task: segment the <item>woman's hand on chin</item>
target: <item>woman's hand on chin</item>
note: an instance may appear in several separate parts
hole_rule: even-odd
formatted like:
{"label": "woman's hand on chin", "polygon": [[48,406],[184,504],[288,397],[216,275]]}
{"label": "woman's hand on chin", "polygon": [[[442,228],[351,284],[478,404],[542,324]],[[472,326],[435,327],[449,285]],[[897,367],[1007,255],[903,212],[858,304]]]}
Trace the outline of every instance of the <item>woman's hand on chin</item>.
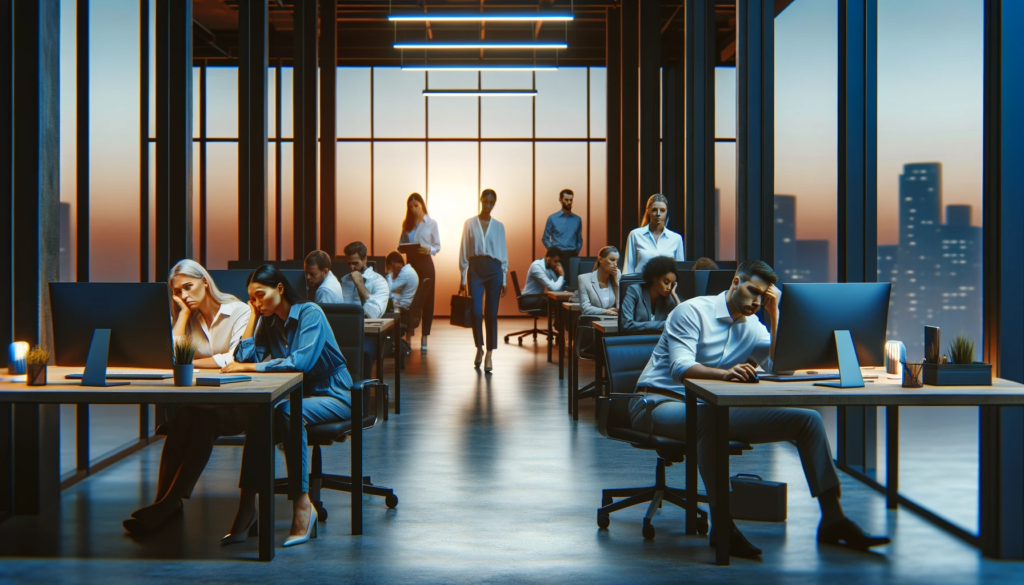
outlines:
{"label": "woman's hand on chin", "polygon": [[256,372],[256,364],[251,363],[231,362],[226,365],[221,369],[221,373],[227,374],[231,373],[250,372]]}

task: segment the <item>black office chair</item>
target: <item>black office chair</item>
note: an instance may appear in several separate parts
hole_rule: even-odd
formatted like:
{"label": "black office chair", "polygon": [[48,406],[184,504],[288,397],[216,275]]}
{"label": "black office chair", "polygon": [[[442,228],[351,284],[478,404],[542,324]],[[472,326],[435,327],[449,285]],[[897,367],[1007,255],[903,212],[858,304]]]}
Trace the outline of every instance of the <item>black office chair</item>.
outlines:
{"label": "black office chair", "polygon": [[[594,361],[597,353],[595,329],[592,324],[596,321],[607,318],[607,316],[599,315],[582,315],[578,318],[574,346],[579,360]],[[579,400],[596,397],[596,381],[589,383],[582,388],[576,388],[571,398],[570,410],[573,420],[578,420]],[[578,380],[574,383],[578,385]]]}
{"label": "black office chair", "polygon": [[[362,379],[363,326],[364,314],[361,306],[354,304],[325,304],[320,306],[324,311],[355,383],[354,387],[363,393],[362,429],[372,428],[378,420],[378,413],[387,407],[386,396],[387,384],[375,379]],[[314,506],[321,521],[327,521],[328,514],[320,497],[321,489],[329,489],[345,492],[352,492],[352,477],[344,475],[323,474],[321,448],[332,444],[345,442],[352,431],[352,420],[306,426],[307,442],[313,449],[309,478],[309,497]],[[398,499],[392,489],[373,485],[370,476],[364,476],[362,480],[364,494],[384,497],[387,508],[395,508],[398,504]],[[288,478],[275,480],[275,494],[288,493]]]}
{"label": "black office chair", "polygon": [[228,260],[228,270],[243,269],[251,271],[265,264],[269,264],[281,270],[289,269],[302,271],[304,268],[304,259],[297,259],[293,260]]}
{"label": "black office chair", "polygon": [[515,271],[511,271],[510,274],[513,284],[517,300],[518,308],[521,313],[532,316],[534,320],[534,325],[532,329],[514,332],[507,335],[504,338],[505,343],[509,343],[510,337],[517,336],[519,345],[523,345],[523,338],[532,335],[535,342],[539,334],[547,337],[552,334],[547,330],[537,328],[537,322],[539,318],[546,317],[546,313],[548,309],[547,298],[544,294],[535,294],[525,295],[523,294]]}
{"label": "black office chair", "polygon": [[714,296],[729,289],[735,276],[735,270],[716,270],[707,272],[707,283],[705,289],[704,294]]}
{"label": "black office chair", "polygon": [[[657,455],[655,485],[646,487],[602,489],[602,507],[597,510],[597,524],[603,530],[609,526],[611,512],[650,502],[643,523],[642,534],[645,539],[653,539],[656,533],[651,520],[664,501],[684,509],[707,501],[706,496],[696,494],[688,499],[685,489],[668,487],[665,477],[665,467],[685,461],[686,442],[633,429],[629,412],[631,403],[638,395],[633,393],[640,375],[645,367],[659,339],[660,335],[637,335],[605,338],[603,348],[611,392],[608,397],[598,397],[598,428],[601,435],[607,438],[628,443],[635,448],[655,451]],[[698,534],[707,534],[709,528],[708,513],[698,507]],[[736,455],[752,448],[748,443],[731,441],[729,454]],[[615,503],[614,498],[625,498]]]}
{"label": "black office chair", "polygon": [[635,284],[643,284],[642,273],[630,273],[628,274],[622,274],[619,279],[618,286],[619,287],[618,296],[620,307],[617,320],[619,331],[623,331],[623,314],[621,308],[622,302],[629,287]]}

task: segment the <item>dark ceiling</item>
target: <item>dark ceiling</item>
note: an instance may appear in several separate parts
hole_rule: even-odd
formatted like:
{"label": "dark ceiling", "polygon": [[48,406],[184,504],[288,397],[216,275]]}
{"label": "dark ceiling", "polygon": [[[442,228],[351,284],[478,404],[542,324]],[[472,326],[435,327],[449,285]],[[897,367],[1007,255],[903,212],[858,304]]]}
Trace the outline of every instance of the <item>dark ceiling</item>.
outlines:
{"label": "dark ceiling", "polygon": [[[571,66],[603,66],[605,62],[605,40],[606,10],[621,2],[606,0],[338,0],[338,64],[350,66],[389,66],[423,62],[428,55],[433,64],[473,61],[492,63],[538,63]],[[194,36],[194,58],[212,65],[235,64],[238,54],[238,5],[241,0],[193,0]],[[387,20],[390,14],[408,13],[558,11],[571,11],[575,14],[572,22],[521,23],[431,23],[415,22],[395,24]],[[569,49],[526,52],[508,50],[422,51],[401,51],[393,48],[394,41],[468,41],[482,39],[493,41],[566,41]],[[293,27],[291,0],[269,0],[270,64],[291,64]],[[734,0],[717,0],[716,14],[718,66],[735,66],[736,17]],[[663,46],[678,46],[683,42],[684,20],[683,0],[665,0],[660,2]],[[794,0],[775,0],[777,15]],[[663,50],[663,60],[670,61],[681,51]],[[660,0],[641,0],[646,3]]]}

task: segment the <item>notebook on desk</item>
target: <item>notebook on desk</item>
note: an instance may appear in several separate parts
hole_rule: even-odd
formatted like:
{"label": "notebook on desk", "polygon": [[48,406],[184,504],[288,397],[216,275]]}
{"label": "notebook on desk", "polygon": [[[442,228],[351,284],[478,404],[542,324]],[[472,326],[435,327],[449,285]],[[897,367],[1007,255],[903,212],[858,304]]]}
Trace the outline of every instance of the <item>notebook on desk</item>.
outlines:
{"label": "notebook on desk", "polygon": [[236,375],[226,375],[206,376],[196,377],[196,384],[199,386],[221,386],[226,384],[251,381],[252,380],[251,376],[234,374]]}
{"label": "notebook on desk", "polygon": [[[164,372],[111,372],[107,371],[104,377],[109,380],[139,380],[141,381],[164,380],[173,378],[173,374]],[[64,379],[73,380],[81,380],[84,374],[67,374]]]}

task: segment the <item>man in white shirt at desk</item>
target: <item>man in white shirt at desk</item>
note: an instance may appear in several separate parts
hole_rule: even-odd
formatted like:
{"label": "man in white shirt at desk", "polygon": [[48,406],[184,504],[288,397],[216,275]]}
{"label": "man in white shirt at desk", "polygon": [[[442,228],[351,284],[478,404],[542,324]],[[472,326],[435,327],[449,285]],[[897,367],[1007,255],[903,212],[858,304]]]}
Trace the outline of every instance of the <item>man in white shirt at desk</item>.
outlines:
{"label": "man in white shirt at desk", "polygon": [[308,254],[304,262],[304,268],[307,290],[314,294],[314,302],[321,304],[339,304],[344,302],[344,297],[340,283],[331,270],[331,260],[329,255],[321,250],[316,250]]}
{"label": "man in white shirt at desk", "polygon": [[396,308],[407,310],[411,305],[418,288],[419,278],[417,273],[410,264],[406,264],[402,255],[396,250],[387,255],[385,262],[387,269],[387,281],[390,291],[390,296]]}
{"label": "man in white shirt at desk", "polygon": [[[351,271],[341,279],[342,290],[346,303],[360,303],[364,309],[364,314],[367,319],[378,319],[382,317],[387,307],[390,291],[387,280],[381,275],[376,273],[366,262],[367,248],[362,242],[357,241],[349,244],[344,248],[347,263]],[[372,337],[365,337],[364,342],[363,378],[369,378],[372,364],[378,350],[376,339]]]}
{"label": "man in white shirt at desk", "polygon": [[[771,373],[779,315],[777,277],[770,266],[760,260],[747,260],[740,265],[729,290],[716,296],[697,297],[681,304],[669,315],[664,332],[638,381],[636,392],[646,394],[632,405],[631,412],[634,429],[686,441],[685,403],[658,391],[685,395],[684,378],[722,380],[730,382],[758,382],[751,358]],[[860,549],[888,543],[889,538],[869,536],[844,515],[840,502],[840,482],[834,467],[823,422],[817,411],[798,408],[735,408],[729,412],[729,439],[753,444],[792,441],[796,443],[812,497],[817,497],[822,514],[817,541]],[[712,454],[715,431],[713,418],[700,416],[698,432],[698,465],[710,502],[714,506],[714,460]],[[735,526],[711,528],[711,545],[715,544],[716,535],[729,534],[732,555],[751,557],[761,554],[761,550],[751,544]],[[755,315],[762,305],[770,323],[766,328]]]}
{"label": "man in white shirt at desk", "polygon": [[524,295],[543,294],[547,291],[561,291],[565,283],[564,274],[564,269],[560,262],[562,250],[555,247],[549,247],[546,252],[545,257],[534,261],[529,268],[525,285],[522,292]]}

